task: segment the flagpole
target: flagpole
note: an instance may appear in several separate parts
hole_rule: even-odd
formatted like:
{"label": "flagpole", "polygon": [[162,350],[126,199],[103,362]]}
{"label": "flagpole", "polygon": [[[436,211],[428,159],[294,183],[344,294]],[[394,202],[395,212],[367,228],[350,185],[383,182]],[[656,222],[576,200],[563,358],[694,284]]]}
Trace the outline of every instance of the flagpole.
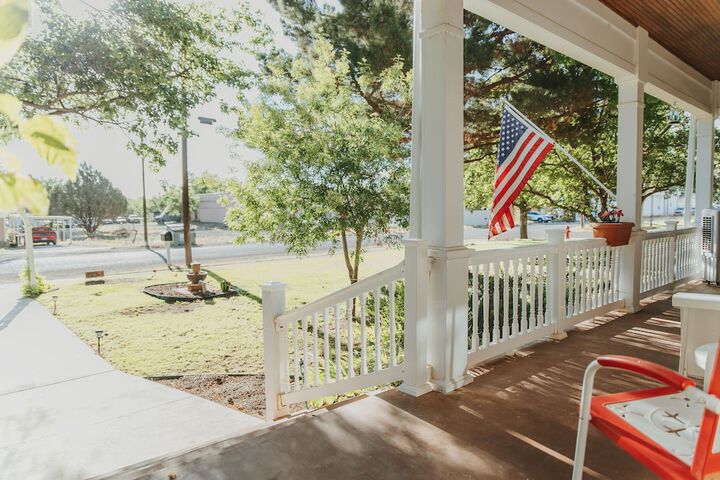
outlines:
{"label": "flagpole", "polygon": [[563,153],[572,161],[599,186],[609,194],[612,198],[616,198],[615,194],[601,182],[583,165],[561,145],[559,144],[551,137],[541,129],[508,101],[504,98],[501,98],[504,105],[510,109],[530,126],[537,130],[549,140]]}

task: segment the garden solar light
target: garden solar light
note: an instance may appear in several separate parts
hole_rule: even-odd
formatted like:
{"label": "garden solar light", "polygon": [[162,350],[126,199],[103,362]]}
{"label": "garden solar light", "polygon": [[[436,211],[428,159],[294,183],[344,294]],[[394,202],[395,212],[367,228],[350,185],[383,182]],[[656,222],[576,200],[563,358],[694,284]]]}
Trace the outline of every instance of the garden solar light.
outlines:
{"label": "garden solar light", "polygon": [[102,356],[100,348],[101,346],[100,341],[101,343],[101,338],[107,334],[101,329],[96,329],[95,331],[97,338],[97,347],[98,355]]}

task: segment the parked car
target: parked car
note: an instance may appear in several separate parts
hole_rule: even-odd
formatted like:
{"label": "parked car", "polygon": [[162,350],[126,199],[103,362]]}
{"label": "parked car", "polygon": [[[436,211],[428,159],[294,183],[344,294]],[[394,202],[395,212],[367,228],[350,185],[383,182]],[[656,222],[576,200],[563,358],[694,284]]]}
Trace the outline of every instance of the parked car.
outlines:
{"label": "parked car", "polygon": [[142,215],[132,214],[127,217],[127,221],[130,223],[141,223],[142,219]]}
{"label": "parked car", "polygon": [[162,224],[166,223],[179,222],[181,221],[181,217],[178,215],[173,215],[164,213],[154,217],[154,219],[157,223]]}
{"label": "parked car", "polygon": [[35,244],[44,243],[48,245],[51,244],[55,245],[57,242],[57,233],[53,229],[48,226],[40,226],[38,227],[32,227],[32,233],[33,243]]}
{"label": "parked car", "polygon": [[534,211],[532,211],[527,214],[529,220],[534,221],[540,223],[548,223],[552,221],[553,219],[552,215],[538,212]]}
{"label": "parked car", "polygon": [[[674,210],[674,216],[680,216],[684,215],[684,207],[679,207]],[[691,210],[691,214],[693,215],[695,214],[695,210],[694,206]]]}

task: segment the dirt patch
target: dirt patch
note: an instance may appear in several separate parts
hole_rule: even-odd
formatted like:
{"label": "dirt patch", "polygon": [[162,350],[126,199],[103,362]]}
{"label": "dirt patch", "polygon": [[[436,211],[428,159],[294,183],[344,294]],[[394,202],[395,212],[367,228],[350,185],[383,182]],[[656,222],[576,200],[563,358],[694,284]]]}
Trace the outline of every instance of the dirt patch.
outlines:
{"label": "dirt patch", "polygon": [[190,312],[198,308],[201,304],[184,302],[180,303],[170,302],[166,303],[135,307],[124,309],[117,312],[119,315],[136,316],[145,314],[162,313],[179,313]]}
{"label": "dirt patch", "polygon": [[233,288],[225,292],[208,286],[204,292],[190,292],[186,287],[188,282],[174,282],[172,283],[151,285],[144,288],[143,292],[156,298],[170,302],[177,301],[185,301],[208,300],[219,297],[225,297],[234,296],[238,294],[237,290]]}
{"label": "dirt patch", "polygon": [[155,381],[162,384],[221,404],[248,414],[264,417],[265,413],[265,402],[264,377],[260,375],[220,375],[189,375],[180,377],[176,379],[160,379]]}

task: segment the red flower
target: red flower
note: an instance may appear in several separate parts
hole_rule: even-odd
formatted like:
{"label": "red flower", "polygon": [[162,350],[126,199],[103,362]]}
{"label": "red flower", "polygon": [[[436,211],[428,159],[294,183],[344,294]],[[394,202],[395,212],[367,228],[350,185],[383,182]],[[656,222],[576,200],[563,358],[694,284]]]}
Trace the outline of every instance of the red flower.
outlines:
{"label": "red flower", "polygon": [[610,212],[609,211],[605,211],[601,213],[600,217],[604,219],[609,217],[610,216]]}

